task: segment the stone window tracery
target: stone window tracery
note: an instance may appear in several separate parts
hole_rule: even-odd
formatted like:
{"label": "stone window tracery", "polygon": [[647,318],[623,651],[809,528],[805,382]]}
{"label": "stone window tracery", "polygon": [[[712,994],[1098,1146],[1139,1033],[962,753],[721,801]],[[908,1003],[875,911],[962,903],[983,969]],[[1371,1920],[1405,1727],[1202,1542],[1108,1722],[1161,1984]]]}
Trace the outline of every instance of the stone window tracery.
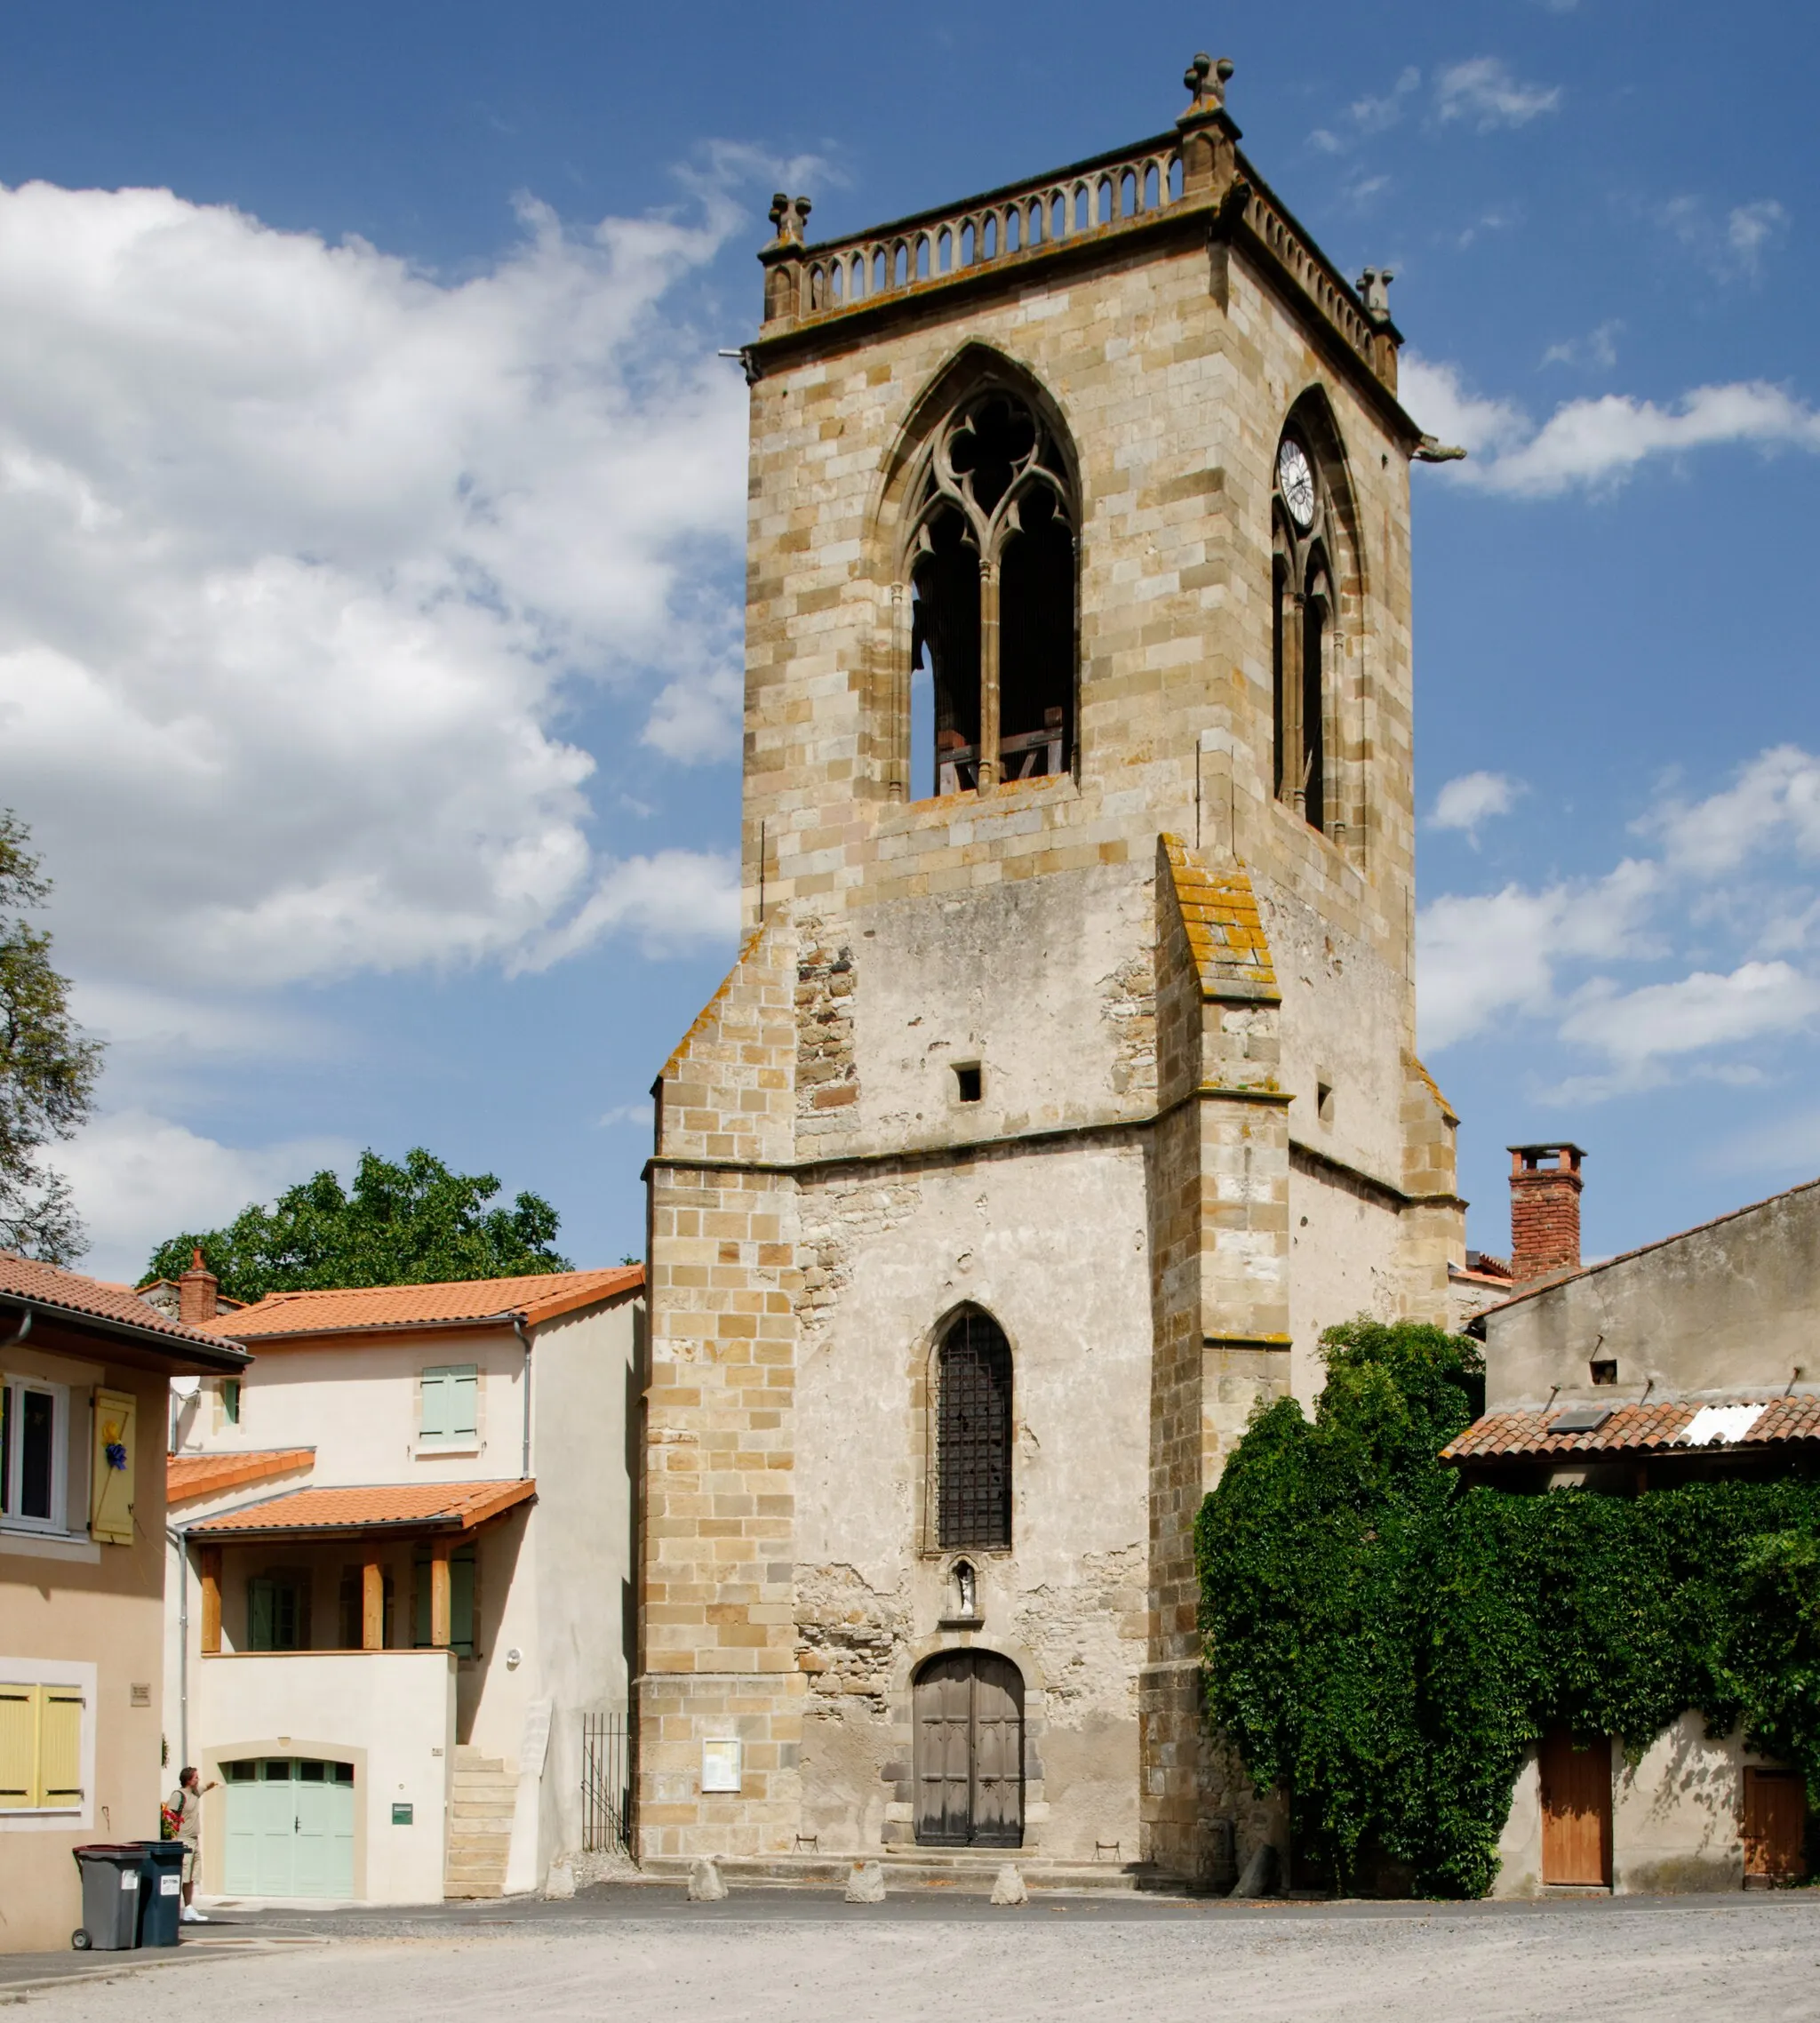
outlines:
{"label": "stone window tracery", "polygon": [[1333,553],[1339,532],[1329,481],[1310,435],[1293,418],[1279,441],[1273,499],[1273,784],[1274,796],[1322,833],[1332,833],[1340,820],[1330,737],[1338,647]]}
{"label": "stone window tracery", "polygon": [[910,665],[927,668],[933,682],[934,789],[941,795],[1062,773],[1073,764],[1075,654],[1075,513],[1061,447],[1030,401],[1007,386],[991,383],[959,403],[937,430],[909,542],[914,607]]}

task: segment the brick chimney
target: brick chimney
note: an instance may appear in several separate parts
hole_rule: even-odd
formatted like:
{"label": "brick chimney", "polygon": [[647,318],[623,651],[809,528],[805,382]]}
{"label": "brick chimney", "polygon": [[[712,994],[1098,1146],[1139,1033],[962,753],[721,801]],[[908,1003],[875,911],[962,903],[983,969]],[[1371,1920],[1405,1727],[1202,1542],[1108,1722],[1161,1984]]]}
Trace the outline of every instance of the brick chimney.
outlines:
{"label": "brick chimney", "polygon": [[195,1246],[191,1267],[180,1275],[179,1281],[179,1319],[182,1325],[194,1326],[216,1318],[219,1280],[206,1267],[200,1247]]}
{"label": "brick chimney", "polygon": [[1520,1286],[1559,1272],[1577,1268],[1580,1263],[1580,1201],[1583,1181],[1580,1169],[1585,1155],[1576,1144],[1555,1143],[1509,1147],[1513,1158],[1511,1179],[1512,1278]]}

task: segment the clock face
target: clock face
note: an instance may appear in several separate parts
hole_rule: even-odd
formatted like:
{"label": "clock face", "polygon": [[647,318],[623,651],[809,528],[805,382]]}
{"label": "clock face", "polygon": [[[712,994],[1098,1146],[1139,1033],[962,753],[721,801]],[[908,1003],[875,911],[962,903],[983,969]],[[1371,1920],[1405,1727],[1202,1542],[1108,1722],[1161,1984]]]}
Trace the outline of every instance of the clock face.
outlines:
{"label": "clock face", "polygon": [[1308,459],[1301,445],[1293,440],[1285,440],[1279,450],[1278,477],[1281,492],[1297,525],[1305,530],[1311,526],[1314,516],[1315,493],[1313,476]]}

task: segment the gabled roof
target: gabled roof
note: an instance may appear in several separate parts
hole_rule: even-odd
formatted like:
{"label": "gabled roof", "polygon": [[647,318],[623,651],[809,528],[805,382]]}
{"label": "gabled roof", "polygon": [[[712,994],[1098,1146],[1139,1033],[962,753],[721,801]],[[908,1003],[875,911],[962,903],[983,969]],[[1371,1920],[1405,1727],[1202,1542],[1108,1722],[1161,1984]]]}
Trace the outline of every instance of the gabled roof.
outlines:
{"label": "gabled roof", "polygon": [[0,1302],[20,1301],[32,1310],[99,1325],[104,1332],[135,1341],[140,1347],[174,1358],[177,1370],[238,1370],[250,1359],[239,1349],[239,1331],[227,1317],[205,1331],[170,1320],[138,1298],[134,1291],[0,1250]]}
{"label": "gabled roof", "polygon": [[642,1264],[611,1268],[475,1281],[275,1293],[210,1327],[241,1339],[368,1332],[389,1329],[467,1325],[516,1320],[533,1325],[640,1289],[644,1280]]}
{"label": "gabled roof", "polygon": [[1564,1419],[1596,1409],[1581,1404],[1488,1413],[1442,1450],[1441,1459],[1456,1463],[1669,1453],[1763,1451],[1796,1444],[1820,1443],[1820,1396],[1725,1394],[1694,1400],[1666,1400],[1616,1404],[1599,1426],[1585,1431],[1555,1431]]}
{"label": "gabled roof", "polygon": [[315,1459],[314,1447],[188,1455],[177,1454],[167,1456],[167,1505],[196,1500],[239,1485],[309,1467]]}
{"label": "gabled roof", "polygon": [[387,1484],[300,1488],[206,1518],[188,1528],[188,1536],[210,1540],[398,1529],[467,1531],[515,1505],[535,1499],[535,1481],[524,1478],[436,1484]]}

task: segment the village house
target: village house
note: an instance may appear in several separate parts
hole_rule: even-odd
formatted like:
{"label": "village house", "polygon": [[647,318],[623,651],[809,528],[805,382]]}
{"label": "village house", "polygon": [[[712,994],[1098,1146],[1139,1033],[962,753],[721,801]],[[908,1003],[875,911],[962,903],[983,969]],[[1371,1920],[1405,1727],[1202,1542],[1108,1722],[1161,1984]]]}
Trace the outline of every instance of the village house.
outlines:
{"label": "village house", "polygon": [[140,1302],[131,1290],[0,1251],[0,1951],[67,1948],[82,1921],[79,1872],[71,1850],[84,1843],[158,1837],[160,1798],[176,1776],[161,1760],[164,1707],[160,1647],[165,1563],[163,1439],[169,1386],[173,1376],[235,1383],[249,1360],[234,1340],[172,1322]]}
{"label": "village house", "polygon": [[584,1846],[584,1778],[595,1783],[596,1814],[622,1822],[635,1527],[635,1430],[643,1343],[643,1268],[635,1267],[486,1281],[277,1294],[213,1321],[214,1280],[199,1263],[181,1279],[185,1314],[256,1347],[254,1368],[207,1378],[173,1400],[169,1475],[172,1514],[165,1687],[182,1753],[220,1787],[204,1800],[202,1896],[406,1903],[536,1889],[554,1859]]}
{"label": "village house", "polygon": [[741,956],[660,1074],[649,1180],[651,1331],[639,1706],[640,1851],[656,1867],[710,1855],[772,1872],[862,1856],[958,1873],[1017,1851],[1034,1882],[1082,1870],[1215,1880],[1281,1826],[1203,1729],[1192,1523],[1258,1400],[1318,1392],[1322,1328],[1361,1312],[1444,1323],[1464,1245],[1451,1111],[1415,1055],[1410,461],[1445,455],[1401,406],[1388,273],[1342,274],[1239,148],[1224,63],[1196,57],[1175,124],[1127,148],[879,228],[810,244],[806,197],[776,198],[759,332],[742,352],[751,391]]}
{"label": "village house", "polygon": [[[1820,1184],[1811,1182],[1640,1249],[1583,1267],[1579,1259],[1583,1151],[1563,1143],[1513,1147],[1511,1278],[1518,1288],[1474,1323],[1485,1343],[1486,1413],[1444,1451],[1469,1479],[1525,1493],[1568,1486],[1626,1497],[1703,1479],[1755,1480],[1820,1469]],[[1709,1738],[1704,1717],[1690,1710],[1631,1763],[1620,1738],[1545,1737],[1523,1768],[1502,1842],[1497,1895],[1530,1895],[1550,1887],[1610,1887],[1620,1892],[1723,1889],[1800,1875],[1806,1818],[1804,1779],[1747,1749],[1740,1733]]]}

